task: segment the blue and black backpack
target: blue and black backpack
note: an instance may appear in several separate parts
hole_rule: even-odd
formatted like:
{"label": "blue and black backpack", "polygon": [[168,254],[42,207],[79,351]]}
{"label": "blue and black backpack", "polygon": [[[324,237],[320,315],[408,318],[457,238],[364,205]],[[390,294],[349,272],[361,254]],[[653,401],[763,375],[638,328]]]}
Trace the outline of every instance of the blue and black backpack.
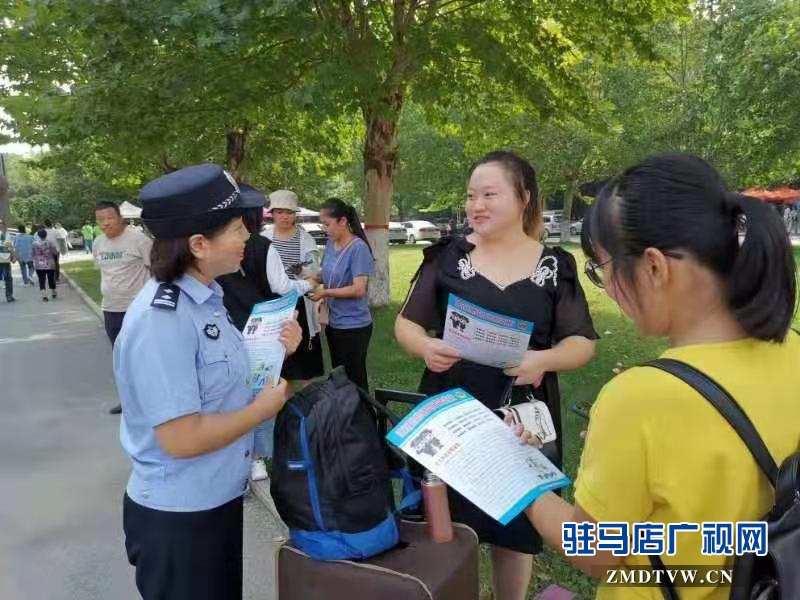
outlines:
{"label": "blue and black backpack", "polygon": [[[399,533],[395,512],[420,503],[420,494],[406,469],[391,472],[387,459],[388,446],[379,435],[378,414],[394,419],[389,412],[347,378],[342,368],[336,368],[327,379],[307,386],[288,401],[276,418],[271,493],[280,516],[289,528],[292,545],[317,560],[358,560],[377,555],[398,545]],[[393,477],[403,478],[404,499],[395,508],[391,482]]]}

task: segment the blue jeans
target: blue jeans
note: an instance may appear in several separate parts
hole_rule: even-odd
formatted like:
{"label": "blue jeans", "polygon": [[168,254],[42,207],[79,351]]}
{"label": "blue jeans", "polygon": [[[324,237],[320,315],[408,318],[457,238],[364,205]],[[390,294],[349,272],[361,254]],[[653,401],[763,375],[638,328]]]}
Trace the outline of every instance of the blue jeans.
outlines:
{"label": "blue jeans", "polygon": [[88,254],[92,254],[92,252],[93,240],[89,239],[85,239],[84,242],[85,252]]}
{"label": "blue jeans", "polygon": [[13,278],[10,263],[0,263],[0,281],[5,281],[5,293],[7,301],[13,299]]}
{"label": "blue jeans", "polygon": [[34,269],[32,260],[28,262],[19,261],[19,263],[21,274],[24,284],[33,283]]}
{"label": "blue jeans", "polygon": [[274,417],[261,423],[254,431],[254,457],[261,458],[272,458],[273,454],[273,435],[275,423]]}

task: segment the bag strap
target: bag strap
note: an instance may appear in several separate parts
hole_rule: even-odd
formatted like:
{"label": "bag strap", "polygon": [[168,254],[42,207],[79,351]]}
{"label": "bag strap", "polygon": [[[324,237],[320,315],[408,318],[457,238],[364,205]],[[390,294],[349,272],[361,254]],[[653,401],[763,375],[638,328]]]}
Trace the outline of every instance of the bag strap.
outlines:
{"label": "bag strap", "polygon": [[[714,380],[689,364],[673,359],[658,359],[648,362],[643,365],[659,369],[681,379],[704,397],[726,420],[734,429],[745,444],[761,470],[767,478],[772,486],[777,487],[778,467],[762,439],[749,418],[732,396]],[[661,589],[665,600],[680,600],[677,591],[669,578],[663,578]],[[666,568],[660,556],[649,556],[652,569],[666,572]]]}
{"label": "bag strap", "polygon": [[[335,262],[331,270],[331,282],[332,284],[338,267],[346,253],[348,249],[352,246],[356,239],[355,235],[346,246],[342,249]],[[340,272],[340,280],[339,285],[343,284],[344,276]],[[337,288],[339,286],[329,286],[333,289]]]}

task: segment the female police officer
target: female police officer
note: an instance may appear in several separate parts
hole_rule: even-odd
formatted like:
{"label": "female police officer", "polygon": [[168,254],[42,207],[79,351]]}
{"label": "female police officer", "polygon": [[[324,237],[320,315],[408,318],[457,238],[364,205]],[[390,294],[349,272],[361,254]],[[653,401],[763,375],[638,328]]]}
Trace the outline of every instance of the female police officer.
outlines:
{"label": "female police officer", "polygon": [[[241,221],[240,192],[234,180],[217,165],[197,165],[168,174],[144,186],[140,194],[143,220],[155,238],[151,263],[154,277],[140,292],[128,311],[114,353],[114,369],[122,407],[121,440],[134,465],[124,498],[123,521],[129,562],[136,568],[136,584],[144,599],[240,599],[242,592],[242,497],[248,486],[254,427],[277,413],[288,398],[285,380],[253,397],[247,384],[248,361],[241,334],[230,322],[216,277],[238,269],[249,234]],[[282,340],[291,353],[301,338],[296,321],[283,331]]]}

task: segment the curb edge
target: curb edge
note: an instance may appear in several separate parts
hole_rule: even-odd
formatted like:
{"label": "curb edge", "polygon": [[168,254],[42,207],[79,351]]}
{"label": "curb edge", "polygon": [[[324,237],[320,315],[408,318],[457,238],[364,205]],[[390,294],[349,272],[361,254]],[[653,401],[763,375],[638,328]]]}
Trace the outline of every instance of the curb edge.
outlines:
{"label": "curb edge", "polygon": [[95,301],[90,298],[86,293],[62,268],[61,275],[66,280],[68,284],[79,296],[101,322],[104,322],[104,319],[102,310]]}

